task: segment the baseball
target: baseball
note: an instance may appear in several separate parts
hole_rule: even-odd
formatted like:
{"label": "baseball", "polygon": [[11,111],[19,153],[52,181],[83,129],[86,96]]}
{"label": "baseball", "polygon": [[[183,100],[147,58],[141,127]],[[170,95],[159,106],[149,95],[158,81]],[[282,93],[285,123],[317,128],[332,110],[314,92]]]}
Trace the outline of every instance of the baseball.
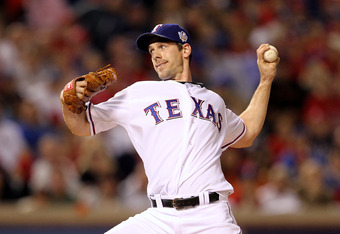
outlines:
{"label": "baseball", "polygon": [[276,61],[278,57],[278,51],[274,46],[270,45],[269,44],[270,49],[265,52],[264,55],[264,59],[265,61],[270,63]]}

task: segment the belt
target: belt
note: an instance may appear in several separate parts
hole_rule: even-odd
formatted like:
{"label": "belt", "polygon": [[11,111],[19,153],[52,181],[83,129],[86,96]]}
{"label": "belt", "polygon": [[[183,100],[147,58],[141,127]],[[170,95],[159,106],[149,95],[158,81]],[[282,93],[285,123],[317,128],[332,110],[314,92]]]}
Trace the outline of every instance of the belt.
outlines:
{"label": "belt", "polygon": [[[187,207],[194,207],[200,204],[200,201],[199,196],[192,196],[194,197],[185,198],[165,199],[161,199],[161,200],[163,207],[175,208],[178,210],[183,209]],[[219,194],[215,192],[211,193],[209,193],[209,203],[211,203],[215,202],[219,200]],[[157,207],[157,203],[155,199],[151,199],[150,197],[152,207]]]}

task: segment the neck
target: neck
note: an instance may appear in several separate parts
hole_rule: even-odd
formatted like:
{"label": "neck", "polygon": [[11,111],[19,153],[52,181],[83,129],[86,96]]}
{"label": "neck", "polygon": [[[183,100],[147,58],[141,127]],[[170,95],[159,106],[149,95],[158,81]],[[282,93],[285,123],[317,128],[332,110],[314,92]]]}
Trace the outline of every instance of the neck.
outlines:
{"label": "neck", "polygon": [[174,79],[172,80],[183,82],[192,82],[192,77],[190,67],[188,62],[185,62],[183,66],[183,71],[180,76],[172,78]]}

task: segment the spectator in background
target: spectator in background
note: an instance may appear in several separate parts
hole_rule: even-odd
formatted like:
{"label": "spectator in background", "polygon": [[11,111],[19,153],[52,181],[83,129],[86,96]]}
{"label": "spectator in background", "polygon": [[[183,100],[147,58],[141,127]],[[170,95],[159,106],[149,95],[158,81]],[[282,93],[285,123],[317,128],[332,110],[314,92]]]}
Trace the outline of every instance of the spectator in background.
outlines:
{"label": "spectator in background", "polygon": [[0,203],[8,201],[14,198],[12,193],[12,189],[10,185],[10,178],[8,174],[0,165]]}
{"label": "spectator in background", "polygon": [[300,199],[298,195],[291,185],[290,181],[289,172],[284,164],[277,163],[272,166],[269,171],[268,176],[268,182],[263,185],[259,187],[255,190],[255,199],[257,203],[260,210],[270,214],[280,214],[295,213],[301,210],[301,204]]}
{"label": "spectator in background", "polygon": [[118,35],[122,33],[127,30],[126,25],[126,19],[124,14],[129,11],[126,11],[126,7],[128,4],[121,0],[117,0],[113,1],[101,1],[101,4],[97,3],[88,8],[85,8],[84,11],[79,13],[78,18],[79,22],[84,26],[90,35],[91,44],[97,49],[105,53],[107,43],[110,38]]}
{"label": "spectator in background", "polygon": [[117,191],[116,190],[117,181],[116,177],[117,169],[115,158],[110,157],[102,136],[97,136],[93,138],[88,138],[81,142],[79,157],[75,160],[80,174],[80,181],[81,183],[79,191],[77,193],[77,198],[78,202],[88,208],[94,208],[115,200]]}
{"label": "spectator in background", "polygon": [[324,184],[322,172],[321,167],[318,163],[310,159],[303,162],[299,169],[298,182],[297,186],[297,190],[303,205],[303,208],[309,209],[315,207],[319,207],[326,206],[332,204],[333,200],[333,195],[331,190]]}
{"label": "spectator in background", "polygon": [[134,170],[136,166],[138,160],[138,156],[131,142],[125,129],[118,125],[117,127],[108,131],[103,133],[105,145],[109,152],[110,156],[117,164],[117,171],[116,176],[119,181],[123,180],[131,174]]}
{"label": "spectator in background", "polygon": [[18,109],[18,122],[20,125],[21,130],[26,142],[27,142],[30,149],[36,156],[37,153],[38,143],[41,137],[52,129],[50,127],[45,121],[42,120],[36,107],[33,103],[27,100],[23,99],[20,103]]}
{"label": "spectator in background", "polygon": [[340,148],[337,148],[332,151],[328,157],[328,163],[324,168],[322,172],[323,172],[325,180],[325,186],[329,187],[332,192],[334,201],[339,203],[340,201]]}
{"label": "spectator in background", "polygon": [[307,158],[311,151],[308,140],[305,133],[301,132],[302,130],[298,129],[297,120],[297,114],[289,110],[288,111],[284,111],[280,110],[282,111],[277,111],[272,114],[275,119],[275,122],[273,122],[271,132],[267,135],[265,139],[267,147],[270,153],[270,164],[281,163],[288,167],[287,168],[289,176],[296,175],[297,173],[299,164]]}
{"label": "spectator in background", "polygon": [[150,207],[150,201],[146,194],[147,194],[147,186],[148,180],[145,174],[143,163],[139,161],[136,166],[133,172],[126,177],[125,179],[118,184],[118,193],[120,200],[126,208],[135,212],[140,212]]}
{"label": "spectator in background", "polygon": [[6,194],[7,199],[14,199],[18,198],[22,196],[21,192],[25,186],[25,182],[23,176],[19,173],[19,169],[22,161],[25,157],[27,155],[28,147],[24,138],[22,132],[18,123],[11,119],[6,116],[6,112],[4,108],[4,101],[0,96],[0,164],[3,189],[7,187],[6,191],[2,191],[2,194]]}
{"label": "spectator in background", "polygon": [[73,19],[73,13],[71,9],[66,0],[28,0],[24,2],[24,6],[26,11],[26,15],[27,21],[30,27],[34,29],[47,29],[52,30],[57,28],[66,24]]}
{"label": "spectator in background", "polygon": [[46,134],[40,138],[38,145],[38,152],[39,154],[37,158],[33,163],[30,184],[32,191],[32,196],[43,202],[67,202],[74,201],[76,197],[76,194],[79,188],[79,175],[73,162],[69,159],[65,150],[65,145],[58,135]]}

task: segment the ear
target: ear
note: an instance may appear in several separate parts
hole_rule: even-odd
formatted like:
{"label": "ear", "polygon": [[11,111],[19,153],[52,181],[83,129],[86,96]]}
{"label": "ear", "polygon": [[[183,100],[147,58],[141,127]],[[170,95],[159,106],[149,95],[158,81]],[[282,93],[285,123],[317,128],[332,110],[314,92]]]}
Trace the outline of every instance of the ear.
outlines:
{"label": "ear", "polygon": [[183,54],[184,58],[188,58],[188,60],[191,53],[191,46],[187,43],[183,45]]}

